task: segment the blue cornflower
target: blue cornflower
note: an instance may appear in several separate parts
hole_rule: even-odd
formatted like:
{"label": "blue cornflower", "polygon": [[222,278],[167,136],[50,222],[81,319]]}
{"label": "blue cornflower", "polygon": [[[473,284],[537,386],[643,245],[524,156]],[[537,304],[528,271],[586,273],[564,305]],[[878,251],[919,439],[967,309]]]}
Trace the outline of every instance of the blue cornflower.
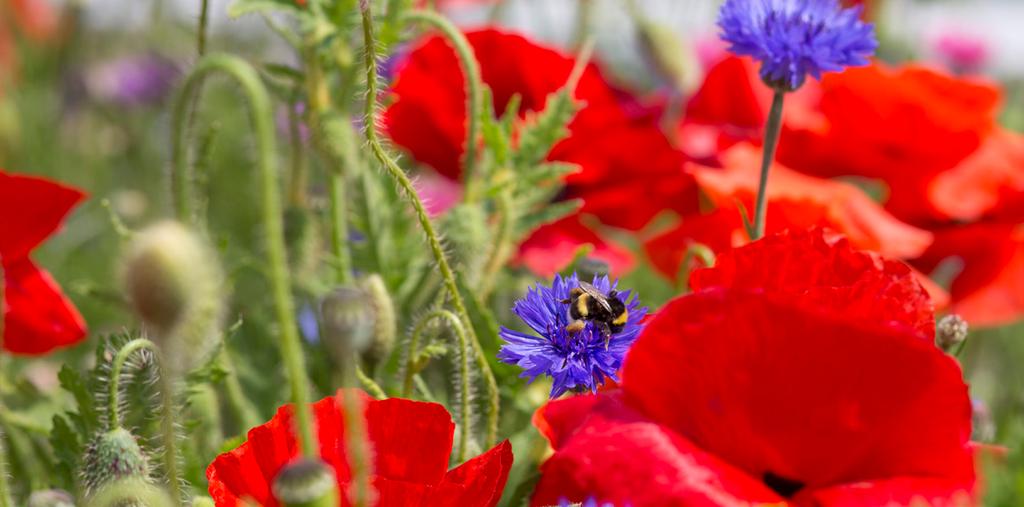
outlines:
{"label": "blue cornflower", "polygon": [[[499,334],[507,342],[498,353],[499,360],[524,368],[521,377],[529,377],[531,381],[543,374],[551,376],[554,381],[550,396],[554,399],[567,391],[588,389],[593,392],[608,378],[618,381],[617,375],[626,352],[635,340],[642,327],[641,321],[647,312],[647,307],[640,308],[637,296],[630,299],[631,291],[624,291],[616,294],[627,306],[628,320],[621,332],[613,334],[607,343],[599,327],[592,322],[587,322],[583,330],[577,333],[570,333],[565,329],[571,320],[568,314],[568,305],[560,301],[570,298],[570,291],[579,285],[577,274],[565,278],[556,275],[550,288],[539,284],[529,290],[524,298],[515,302],[513,310],[536,334],[523,333],[502,327]],[[594,276],[592,285],[607,295],[617,285],[610,282],[607,276]]]}
{"label": "blue cornflower", "polygon": [[822,72],[839,71],[846,67],[866,65],[877,47],[873,24],[860,20],[861,7],[843,9],[837,0],[726,0],[719,13],[718,25],[722,31],[722,39],[732,44],[729,50],[736,54],[751,56],[761,62],[761,78],[771,86],[793,91],[803,84],[808,74],[819,80]]}

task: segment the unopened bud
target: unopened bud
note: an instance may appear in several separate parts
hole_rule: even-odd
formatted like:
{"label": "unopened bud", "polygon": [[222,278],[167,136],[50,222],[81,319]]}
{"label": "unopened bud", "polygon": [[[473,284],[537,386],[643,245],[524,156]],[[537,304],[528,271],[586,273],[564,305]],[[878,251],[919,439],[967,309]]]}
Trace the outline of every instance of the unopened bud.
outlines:
{"label": "unopened bud", "polygon": [[224,279],[219,263],[211,249],[196,234],[177,222],[166,221],[154,225],[138,233],[128,247],[123,257],[121,278],[123,287],[135,311],[152,332],[169,362],[170,369],[176,373],[186,372],[205,359],[216,343],[223,311],[223,289]]}
{"label": "unopened bud", "polygon": [[374,318],[373,309],[364,291],[357,287],[345,286],[336,289],[323,298],[321,305],[323,341],[336,361],[344,364],[348,355],[368,349],[373,338],[374,326]]}
{"label": "unopened bud", "polygon": [[686,93],[695,88],[699,83],[698,79],[700,74],[697,59],[692,49],[688,47],[683,39],[668,26],[648,19],[640,19],[637,25],[639,30],[641,46],[654,69],[677,92]]}
{"label": "unopened bud", "polygon": [[94,493],[105,486],[120,480],[130,478],[148,481],[149,475],[149,466],[147,457],[143,452],[134,436],[124,428],[119,428],[97,435],[87,446],[82,461],[82,480],[88,495]]}
{"label": "unopened bud", "polygon": [[588,256],[581,259],[577,262],[575,270],[579,280],[589,282],[596,277],[609,275],[610,265],[605,261]]}
{"label": "unopened bud", "polygon": [[192,507],[215,507],[215,502],[211,498],[203,496],[204,497],[199,497],[193,498],[192,503]]}
{"label": "unopened bud", "polygon": [[364,359],[375,365],[387,358],[393,347],[396,340],[397,330],[397,324],[393,301],[382,277],[375,273],[371,273],[359,281],[359,285],[364,291],[373,310],[374,320],[373,340],[369,347],[363,354]]}
{"label": "unopened bud", "polygon": [[300,458],[285,466],[274,479],[272,489],[275,498],[285,507],[337,507],[340,503],[339,489],[334,471],[330,466],[322,461],[304,458]]}
{"label": "unopened bud", "polygon": [[489,248],[492,243],[490,230],[487,223],[487,216],[480,205],[460,204],[450,209],[441,217],[440,226],[450,251],[452,263],[458,266],[460,272],[469,286],[475,287],[480,279],[489,253]]}
{"label": "unopened bud", "polygon": [[284,213],[284,230],[286,243],[288,247],[288,259],[293,271],[299,279],[314,272],[317,264],[321,243],[321,238],[315,223],[308,210],[298,207],[289,207]]}
{"label": "unopened bud", "polygon": [[75,507],[74,500],[70,493],[57,489],[46,490],[33,492],[29,497],[27,505],[30,507]]}
{"label": "unopened bud", "polygon": [[939,347],[946,351],[950,351],[964,342],[967,338],[969,329],[966,321],[958,315],[954,314],[950,314],[940,319],[936,326],[936,342]]}

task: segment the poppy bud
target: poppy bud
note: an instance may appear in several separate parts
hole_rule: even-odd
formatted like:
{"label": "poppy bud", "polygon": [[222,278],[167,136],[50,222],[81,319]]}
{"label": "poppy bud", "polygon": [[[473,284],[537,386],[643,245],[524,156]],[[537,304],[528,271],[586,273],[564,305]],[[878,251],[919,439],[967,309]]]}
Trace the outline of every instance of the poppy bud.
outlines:
{"label": "poppy bud", "polygon": [[38,491],[31,493],[27,502],[28,507],[75,507],[74,500],[72,496],[67,492],[59,489]]}
{"label": "poppy bud", "polygon": [[211,498],[203,496],[204,497],[199,497],[193,498],[192,503],[192,507],[215,507],[215,503]]}
{"label": "poppy bud", "polygon": [[640,37],[641,47],[657,74],[669,84],[673,90],[682,93],[688,92],[697,86],[700,73],[696,56],[692,50],[685,43],[669,26],[646,19],[639,19],[637,25]]}
{"label": "poppy bud", "polygon": [[272,490],[275,497],[284,507],[335,507],[340,504],[340,496],[336,478],[333,469],[323,461],[304,458],[300,458],[285,466],[274,479]]}
{"label": "poppy bud", "polygon": [[321,303],[322,326],[323,340],[335,360],[343,365],[346,360],[346,355],[368,349],[373,338],[374,326],[374,312],[365,292],[358,287],[344,286],[336,289],[324,297]]}
{"label": "poppy bud", "polygon": [[584,257],[577,262],[575,270],[579,280],[586,281],[592,280],[596,277],[605,276],[609,274],[610,268],[609,264],[605,261],[591,257]]}
{"label": "poppy bud", "polygon": [[476,205],[460,204],[447,211],[440,221],[440,227],[444,232],[447,245],[450,252],[452,263],[458,267],[468,285],[472,287],[477,285],[482,273],[492,241],[485,213],[481,207]]}
{"label": "poppy bud", "polygon": [[107,485],[126,478],[132,478],[148,481],[149,475],[149,466],[148,459],[140,447],[135,437],[129,432],[121,427],[97,436],[88,444],[82,459],[82,480],[87,494],[91,495]]}
{"label": "poppy bud", "polygon": [[963,318],[955,314],[951,314],[940,319],[936,326],[936,342],[939,347],[948,352],[966,340],[968,333],[968,324]]}
{"label": "poppy bud", "polygon": [[298,207],[289,207],[284,213],[284,226],[285,240],[288,247],[288,259],[292,269],[300,277],[305,274],[309,274],[313,272],[317,264],[317,254],[320,250],[321,239],[315,224],[308,210]]}
{"label": "poppy bud", "polygon": [[169,363],[171,371],[179,373],[189,370],[205,358],[215,345],[223,309],[222,287],[224,280],[219,263],[210,248],[194,233],[177,222],[165,221],[154,225],[138,233],[129,245],[122,259],[122,286],[136,312],[155,336]]}
{"label": "poppy bud", "polygon": [[372,364],[376,364],[386,359],[394,345],[397,333],[394,305],[385,283],[381,276],[375,273],[371,273],[358,282],[364,292],[372,308],[374,316],[373,323],[374,327],[373,334],[373,340],[368,349],[363,353],[363,357]]}

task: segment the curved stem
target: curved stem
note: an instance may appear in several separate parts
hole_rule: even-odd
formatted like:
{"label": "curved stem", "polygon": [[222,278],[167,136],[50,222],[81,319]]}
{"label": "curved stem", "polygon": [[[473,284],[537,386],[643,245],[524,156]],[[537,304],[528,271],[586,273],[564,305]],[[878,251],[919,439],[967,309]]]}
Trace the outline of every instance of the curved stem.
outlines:
{"label": "curved stem", "polygon": [[240,433],[244,433],[248,429],[259,425],[261,421],[255,408],[245,395],[231,360],[226,344],[221,347],[218,359],[220,366],[226,373],[223,380],[224,384],[224,397],[237,425],[241,427]]}
{"label": "curved stem", "polygon": [[477,161],[477,143],[479,135],[479,127],[483,106],[483,86],[479,64],[466,37],[455,25],[435,11],[418,9],[408,12],[403,18],[408,21],[426,23],[438,29],[454,48],[465,78],[467,101],[466,107],[467,123],[466,142],[463,163],[464,198],[468,204],[479,200],[481,184]]}
{"label": "curved stem", "polygon": [[496,442],[500,400],[496,380],[479,343],[449,263],[444,253],[441,243],[422,202],[408,177],[383,147],[376,132],[378,103],[377,96],[377,86],[378,76],[370,1],[361,2],[365,45],[365,62],[368,87],[368,95],[366,105],[365,135],[374,154],[389,175],[405,193],[416,214],[444,281],[445,286],[453,305],[465,328],[475,351],[477,365],[488,389],[487,436],[487,445],[491,446]]}
{"label": "curved stem", "polygon": [[315,457],[317,453],[315,442],[304,360],[295,319],[294,302],[290,291],[291,285],[287,264],[281,205],[278,184],[278,169],[270,98],[256,71],[242,59],[230,55],[212,54],[201,59],[186,81],[175,103],[172,127],[172,147],[176,205],[180,218],[188,219],[192,208],[192,200],[188,180],[183,128],[191,95],[196,92],[207,75],[217,72],[225,74],[235,80],[251,109],[250,117],[256,138],[262,194],[263,222],[273,299],[280,330],[280,346],[288,376],[300,447],[306,457]]}
{"label": "curved stem", "polygon": [[499,272],[507,259],[508,251],[512,241],[512,233],[514,222],[512,199],[510,193],[506,188],[498,193],[496,201],[497,205],[497,211],[500,217],[498,228],[493,245],[484,269],[480,290],[480,299],[485,300],[490,295]]}
{"label": "curved stem", "polygon": [[112,361],[110,383],[108,414],[109,429],[113,430],[121,426],[119,411],[120,399],[120,378],[124,365],[134,352],[148,350],[153,353],[159,367],[160,393],[162,405],[162,421],[161,426],[165,471],[173,505],[183,505],[183,495],[177,457],[177,442],[174,418],[175,412],[173,386],[168,374],[164,371],[159,349],[154,342],[144,338],[138,338],[130,341],[120,348]]}
{"label": "curved stem", "polygon": [[753,228],[755,233],[751,240],[757,240],[764,236],[767,201],[766,194],[770,169],[773,164],[782,126],[782,116],[785,93],[782,89],[775,89],[774,95],[765,130],[765,137],[763,155]]}
{"label": "curved stem", "polygon": [[403,387],[403,397],[408,397],[412,391],[414,374],[413,367],[419,352],[420,337],[426,326],[436,319],[446,320],[451,328],[457,340],[457,345],[459,353],[459,383],[458,388],[460,400],[459,418],[461,427],[457,461],[461,463],[465,460],[468,447],[468,436],[471,432],[470,376],[468,359],[469,353],[469,347],[464,326],[456,315],[447,310],[440,309],[427,314],[419,320],[413,329],[409,344],[406,360]]}
{"label": "curved stem", "polygon": [[209,16],[209,0],[201,0],[200,7],[199,21],[197,35],[197,54],[201,57],[206,54],[207,40],[207,31]]}
{"label": "curved stem", "polygon": [[4,436],[2,431],[0,431],[0,507],[13,507],[14,503],[11,495],[7,472],[7,464],[6,459],[7,455],[6,448],[3,441]]}
{"label": "curved stem", "polygon": [[379,400],[387,399],[387,395],[378,383],[371,378],[363,371],[361,367],[357,366],[355,368],[355,373],[356,377],[362,386],[375,398]]}

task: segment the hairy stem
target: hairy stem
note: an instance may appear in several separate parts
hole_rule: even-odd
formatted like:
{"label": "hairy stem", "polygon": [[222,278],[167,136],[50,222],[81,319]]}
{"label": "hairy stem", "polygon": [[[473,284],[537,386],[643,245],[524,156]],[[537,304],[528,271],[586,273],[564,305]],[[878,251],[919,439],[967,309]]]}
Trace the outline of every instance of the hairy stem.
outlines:
{"label": "hairy stem", "polygon": [[[362,401],[354,389],[346,389],[342,391],[343,400],[346,448],[348,457],[351,476],[348,493],[348,498],[353,507],[366,507],[373,504],[372,472],[373,468],[371,461],[372,457],[365,425],[365,411]],[[356,375],[356,357],[354,353],[345,353],[346,360],[343,366],[344,386],[351,386]]]}
{"label": "hairy stem", "polygon": [[467,203],[479,201],[482,184],[481,176],[478,172],[477,149],[483,103],[483,86],[479,64],[466,37],[455,25],[435,11],[418,9],[408,13],[403,17],[408,21],[428,24],[439,30],[454,48],[465,78],[466,98],[467,129],[463,165],[464,198]]}
{"label": "hairy stem", "polygon": [[366,374],[361,367],[356,366],[355,371],[356,377],[361,385],[368,391],[370,395],[379,400],[388,399],[387,395],[378,383]]}
{"label": "hairy stem", "polygon": [[200,5],[199,22],[197,32],[197,52],[200,57],[206,54],[207,42],[207,31],[209,16],[209,0],[200,0]]}
{"label": "hairy stem", "polygon": [[178,468],[176,431],[174,418],[175,414],[173,385],[168,373],[164,370],[159,349],[154,342],[144,338],[138,338],[130,341],[120,348],[112,361],[110,378],[108,416],[109,430],[121,428],[120,410],[120,379],[125,363],[137,351],[148,350],[153,354],[159,368],[160,393],[162,408],[161,427],[165,472],[170,495],[174,505],[183,505],[183,493],[181,487],[181,476]]}
{"label": "hairy stem", "polygon": [[372,151],[388,174],[402,189],[413,208],[434,257],[452,303],[466,330],[476,354],[476,362],[488,390],[487,435],[487,445],[491,446],[496,442],[500,400],[495,377],[483,352],[471,323],[470,318],[458,289],[454,274],[446,257],[439,238],[431,222],[428,214],[411,181],[395,161],[385,150],[378,137],[376,129],[378,108],[377,91],[378,75],[372,17],[369,1],[361,1],[365,47],[365,62],[367,78],[368,94],[366,102],[366,125],[365,134]]}
{"label": "hairy stem", "polygon": [[458,374],[460,404],[458,415],[460,422],[460,436],[457,457],[458,462],[465,462],[468,445],[468,437],[471,432],[471,424],[472,418],[470,397],[469,346],[466,336],[466,330],[457,316],[448,310],[439,309],[427,314],[414,326],[406,355],[406,362],[404,366],[403,397],[409,397],[413,389],[414,364],[419,354],[419,346],[421,334],[431,322],[437,319],[446,320],[457,340],[456,346],[459,354]]}
{"label": "hairy stem", "polygon": [[280,330],[280,347],[288,377],[300,446],[305,457],[315,457],[317,453],[314,436],[305,365],[297,328],[286,255],[283,221],[278,184],[278,166],[270,98],[256,71],[242,59],[230,55],[212,54],[202,58],[187,79],[175,103],[172,124],[172,148],[175,200],[179,218],[186,219],[191,215],[192,199],[186,160],[187,149],[184,140],[186,136],[184,121],[187,116],[189,100],[210,73],[223,73],[236,81],[250,108],[250,118],[256,139],[262,196],[262,218],[274,305]]}
{"label": "hairy stem", "polygon": [[782,89],[775,89],[774,95],[766,125],[762,164],[758,189],[755,214],[753,226],[754,234],[751,240],[757,240],[764,236],[766,218],[767,200],[766,193],[770,169],[774,161],[780,135],[782,123],[782,116],[785,93]]}
{"label": "hairy stem", "polygon": [[14,503],[10,491],[10,487],[8,479],[7,466],[7,455],[6,448],[3,441],[4,435],[2,431],[0,431],[0,507],[13,507]]}

